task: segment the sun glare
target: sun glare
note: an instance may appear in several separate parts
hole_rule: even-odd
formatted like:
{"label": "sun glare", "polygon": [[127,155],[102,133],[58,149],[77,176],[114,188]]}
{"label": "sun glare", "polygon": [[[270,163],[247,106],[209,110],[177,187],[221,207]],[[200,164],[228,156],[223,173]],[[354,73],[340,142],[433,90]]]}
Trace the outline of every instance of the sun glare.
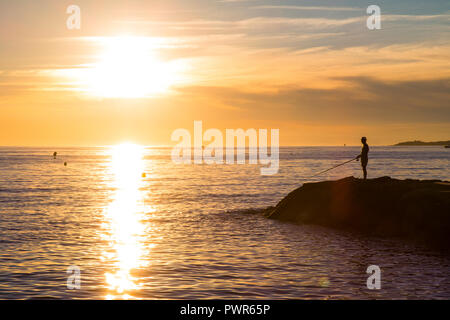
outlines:
{"label": "sun glare", "polygon": [[178,66],[176,63],[166,62],[162,61],[156,57],[154,44],[150,38],[144,37],[118,36],[120,37],[102,38],[101,43],[104,47],[103,52],[99,55],[98,60],[90,70],[87,79],[89,93],[93,95],[108,98],[140,98],[154,95],[166,92],[176,79]]}
{"label": "sun glare", "polygon": [[128,293],[134,292],[140,288],[135,277],[131,274],[133,270],[144,265],[142,260],[145,250],[142,238],[146,231],[143,222],[144,216],[143,196],[140,190],[142,183],[141,174],[143,170],[143,147],[128,143],[115,146],[110,149],[111,159],[110,171],[114,178],[111,186],[116,189],[112,203],[105,209],[105,221],[103,228],[102,238],[110,243],[110,248],[104,252],[101,258],[105,261],[114,261],[113,268],[104,274],[108,290],[108,298],[112,299],[117,298],[125,299],[133,297]]}

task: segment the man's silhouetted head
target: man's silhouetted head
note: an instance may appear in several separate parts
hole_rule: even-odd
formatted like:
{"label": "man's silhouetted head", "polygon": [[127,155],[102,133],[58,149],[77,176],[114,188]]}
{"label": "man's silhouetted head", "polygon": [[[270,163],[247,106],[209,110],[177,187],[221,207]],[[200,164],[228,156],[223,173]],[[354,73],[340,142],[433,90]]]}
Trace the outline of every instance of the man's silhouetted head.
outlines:
{"label": "man's silhouetted head", "polygon": [[367,138],[366,137],[362,137],[361,140],[362,143],[365,144],[367,140]]}

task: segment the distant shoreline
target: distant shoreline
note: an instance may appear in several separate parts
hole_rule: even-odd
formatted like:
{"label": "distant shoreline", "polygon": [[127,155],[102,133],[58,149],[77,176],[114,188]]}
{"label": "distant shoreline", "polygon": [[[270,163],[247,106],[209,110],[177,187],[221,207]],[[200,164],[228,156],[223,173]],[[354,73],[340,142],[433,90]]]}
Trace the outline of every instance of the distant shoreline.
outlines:
{"label": "distant shoreline", "polygon": [[[43,146],[33,145],[0,145],[0,148],[7,149],[5,148],[42,149],[56,150],[63,149],[81,149],[110,148],[116,146],[113,144],[109,145],[95,146],[79,146],[75,145],[59,146],[49,146],[41,145]],[[414,143],[414,141],[408,141],[406,142],[402,142],[395,144],[371,144],[370,147],[386,147],[409,146],[443,146],[450,145],[450,141],[425,142],[417,141],[424,144],[408,144],[410,143]],[[346,148],[361,148],[361,145],[353,145],[290,145],[280,146],[280,150],[282,148],[335,148],[339,147]],[[170,149],[174,146],[144,145],[139,145],[145,148],[156,149]],[[445,142],[449,142],[446,145]],[[270,148],[270,145],[267,147]]]}
{"label": "distant shoreline", "polygon": [[[108,148],[116,146],[114,143],[110,145],[97,145],[99,146],[91,145],[82,146],[78,145],[56,145],[52,146],[50,145],[0,145],[0,148],[19,148],[52,149],[59,149],[92,148]],[[370,147],[383,147],[406,146],[441,146],[450,145],[450,140],[448,141],[425,142],[419,141],[412,141],[402,142],[395,144],[370,144]],[[294,148],[298,147],[305,148],[337,148],[335,147],[356,148],[354,147],[360,148],[360,145],[350,145],[345,145],[280,145],[279,148]],[[146,148],[167,149],[174,148],[170,145],[146,145],[144,144],[139,146]],[[268,147],[270,148],[270,144]]]}
{"label": "distant shoreline", "polygon": [[441,141],[425,142],[418,140],[413,140],[415,141],[411,141],[401,142],[394,145],[395,146],[445,146],[450,145],[450,140],[445,141]]}

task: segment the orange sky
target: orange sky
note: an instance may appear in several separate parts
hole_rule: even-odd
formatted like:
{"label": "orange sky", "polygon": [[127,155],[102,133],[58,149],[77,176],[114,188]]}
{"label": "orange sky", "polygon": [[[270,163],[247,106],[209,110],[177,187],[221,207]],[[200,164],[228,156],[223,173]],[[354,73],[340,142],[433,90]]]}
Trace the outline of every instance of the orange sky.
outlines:
{"label": "orange sky", "polygon": [[356,145],[362,135],[368,136],[370,144],[389,144],[410,139],[445,140],[450,138],[450,69],[449,4],[444,1],[431,1],[424,4],[418,1],[400,2],[382,6],[382,30],[368,30],[366,26],[366,5],[358,1],[316,1],[313,8],[309,1],[288,1],[275,5],[270,1],[128,1],[124,2],[92,1],[76,1],[81,10],[81,30],[69,30],[66,25],[68,3],[64,1],[23,1],[0,3],[0,145],[104,145],[127,141],[148,145],[169,145],[171,133],[178,128],[193,129],[193,120],[202,120],[205,128],[280,128],[280,144],[287,145]]}

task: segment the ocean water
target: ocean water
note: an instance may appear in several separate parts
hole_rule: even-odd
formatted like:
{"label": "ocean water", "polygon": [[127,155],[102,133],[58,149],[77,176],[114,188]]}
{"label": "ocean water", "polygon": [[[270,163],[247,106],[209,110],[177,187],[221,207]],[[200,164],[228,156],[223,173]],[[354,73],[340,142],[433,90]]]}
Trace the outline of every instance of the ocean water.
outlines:
{"label": "ocean water", "polygon": [[[245,213],[249,209],[256,209],[274,205],[289,192],[305,182],[361,175],[359,163],[353,162],[311,179],[313,174],[351,158],[359,153],[360,147],[288,147],[280,149],[280,170],[276,176],[260,176],[260,165],[175,165],[170,158],[170,149],[123,146],[95,148],[42,148],[0,147],[0,299],[56,298],[75,299],[368,299],[376,298],[397,299],[450,299],[450,257],[421,247],[393,239],[370,238],[316,226],[297,225],[266,219],[259,214]],[[370,147],[369,178],[387,175],[398,178],[437,179],[450,180],[450,150],[442,147]],[[368,290],[366,268],[373,264],[381,267],[381,290]],[[72,279],[67,271],[72,265],[80,270],[80,288],[68,289]],[[59,152],[56,160],[52,158],[53,151]]]}

